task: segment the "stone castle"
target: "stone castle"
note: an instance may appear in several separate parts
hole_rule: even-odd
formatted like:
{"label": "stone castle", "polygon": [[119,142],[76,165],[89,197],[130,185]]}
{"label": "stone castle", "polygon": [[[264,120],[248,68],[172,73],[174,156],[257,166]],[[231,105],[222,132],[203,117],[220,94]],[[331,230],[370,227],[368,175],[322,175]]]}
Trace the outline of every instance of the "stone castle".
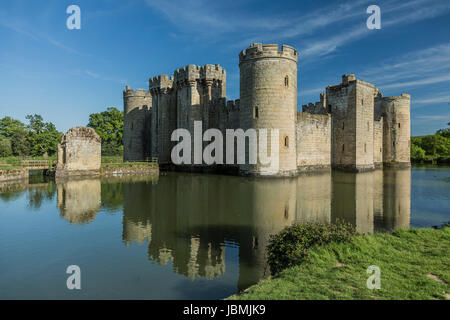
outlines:
{"label": "stone castle", "polygon": [[[202,129],[217,128],[225,135],[225,129],[279,129],[279,170],[275,172],[260,164],[220,165],[189,165],[184,169],[206,171],[228,170],[243,175],[294,175],[303,171],[332,168],[354,171],[367,171],[387,165],[410,166],[410,95],[384,97],[374,85],[356,78],[354,74],[343,75],[341,84],[327,87],[320,97],[320,102],[302,106],[302,112],[297,112],[297,73],[298,53],[292,46],[255,43],[239,54],[240,80],[240,99],[226,102],[226,71],[217,64],[201,66],[190,65],[176,70],[173,76],[161,75],[150,79],[148,92],[143,89],[134,90],[127,86],[123,93],[124,103],[124,161],[136,161],[156,157],[161,165],[171,167],[171,150],[179,142],[171,141],[171,133],[179,127],[194,133],[194,121],[202,121]],[[271,148],[269,137],[267,149],[269,155]]]}

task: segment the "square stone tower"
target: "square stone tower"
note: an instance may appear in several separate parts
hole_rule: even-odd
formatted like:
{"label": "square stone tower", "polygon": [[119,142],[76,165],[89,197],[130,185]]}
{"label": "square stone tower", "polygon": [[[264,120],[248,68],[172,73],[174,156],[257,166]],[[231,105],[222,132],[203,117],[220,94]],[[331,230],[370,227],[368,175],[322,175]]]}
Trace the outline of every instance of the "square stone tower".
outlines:
{"label": "square stone tower", "polygon": [[373,154],[374,146],[374,97],[376,89],[374,85],[357,79],[354,74],[342,75],[342,83],[335,86],[327,86],[326,91],[327,107],[328,111],[332,116],[332,166],[336,168],[357,172],[370,170],[374,169],[374,158]]}
{"label": "square stone tower", "polygon": [[56,177],[70,176],[99,175],[99,172],[101,164],[101,139],[94,129],[86,127],[75,127],[70,129],[62,136],[60,144],[58,146],[58,159],[56,171]]}

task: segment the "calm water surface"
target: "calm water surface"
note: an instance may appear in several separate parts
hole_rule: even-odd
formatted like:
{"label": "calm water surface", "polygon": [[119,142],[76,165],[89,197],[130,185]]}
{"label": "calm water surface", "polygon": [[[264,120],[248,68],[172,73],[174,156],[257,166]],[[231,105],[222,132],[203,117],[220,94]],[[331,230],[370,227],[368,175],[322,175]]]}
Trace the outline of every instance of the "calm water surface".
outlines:
{"label": "calm water surface", "polygon": [[[268,275],[265,252],[268,236],[295,222],[332,222],[339,218],[354,224],[360,232],[369,233],[390,231],[401,228],[434,226],[450,220],[450,167],[414,167],[406,170],[379,170],[374,172],[355,174],[336,172],[329,174],[308,175],[287,179],[249,179],[240,177],[170,173],[162,175],[158,178],[121,178],[55,181],[32,181],[27,185],[14,183],[0,185],[0,299],[28,298],[99,299],[221,299],[244,289]],[[81,290],[67,290],[66,285],[66,267],[74,264],[81,267]]]}

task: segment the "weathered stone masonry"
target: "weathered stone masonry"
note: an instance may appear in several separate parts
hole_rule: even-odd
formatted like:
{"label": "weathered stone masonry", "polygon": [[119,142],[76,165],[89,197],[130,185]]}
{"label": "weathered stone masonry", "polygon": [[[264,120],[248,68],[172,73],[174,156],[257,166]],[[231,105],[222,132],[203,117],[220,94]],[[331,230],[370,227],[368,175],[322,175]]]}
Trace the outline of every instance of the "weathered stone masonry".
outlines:
{"label": "weathered stone masonry", "polygon": [[[367,171],[380,167],[384,164],[409,166],[410,130],[410,96],[406,94],[396,97],[383,97],[374,85],[356,78],[354,74],[344,75],[340,84],[327,87],[320,97],[320,101],[302,106],[302,112],[297,112],[297,71],[298,53],[294,48],[284,45],[255,43],[239,54],[240,80],[240,100],[226,101],[226,72],[220,65],[188,66],[176,70],[172,76],[160,75],[149,79],[149,90],[140,89],[134,90],[127,86],[123,93],[125,117],[124,124],[124,161],[141,160],[157,157],[161,165],[171,165],[171,151],[176,142],[171,142],[171,133],[178,128],[185,128],[193,134],[195,121],[202,121],[203,132],[210,128],[219,129],[225,138],[225,129],[279,129],[279,170],[273,173],[269,167],[258,164],[248,164],[235,166],[242,175],[294,175],[301,171],[332,168],[355,171]],[[206,165],[191,164],[190,168],[205,169]],[[266,150],[271,154],[270,136]],[[245,156],[248,161],[248,149]]]}

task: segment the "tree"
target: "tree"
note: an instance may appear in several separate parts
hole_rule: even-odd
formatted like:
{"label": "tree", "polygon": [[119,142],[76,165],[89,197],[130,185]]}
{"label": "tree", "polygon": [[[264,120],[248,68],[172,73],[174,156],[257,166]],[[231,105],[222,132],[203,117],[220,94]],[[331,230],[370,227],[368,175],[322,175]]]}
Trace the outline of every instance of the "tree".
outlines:
{"label": "tree", "polygon": [[0,120],[0,136],[10,139],[12,154],[15,156],[23,156],[29,154],[30,148],[26,139],[27,137],[27,133],[25,125],[20,121],[14,119],[10,117],[5,117]]}
{"label": "tree", "polygon": [[11,138],[16,130],[24,130],[25,128],[24,124],[20,121],[14,119],[10,117],[5,117],[1,119],[0,120],[0,136],[6,137],[7,138]]}
{"label": "tree", "polygon": [[424,160],[425,158],[425,150],[424,150],[416,144],[412,143],[411,146],[411,158],[415,160]]}
{"label": "tree", "polygon": [[12,150],[13,155],[16,156],[25,156],[30,155],[31,149],[31,148],[27,139],[28,135],[27,131],[23,128],[22,128],[15,130],[11,138]]}
{"label": "tree", "polygon": [[[450,128],[445,128],[447,129],[441,129],[436,132],[438,134],[444,137],[449,138],[450,138]],[[450,122],[446,125],[450,126]]]}
{"label": "tree", "polygon": [[27,115],[25,119],[29,120],[29,124],[27,127],[29,131],[27,138],[30,148],[30,152],[32,156],[41,156],[46,154],[51,155],[57,152],[57,146],[60,140],[62,134],[56,130],[56,128],[53,123],[49,122],[44,122],[42,116],[36,114],[34,115]]}
{"label": "tree", "polygon": [[123,136],[123,128],[124,114],[115,107],[108,107],[107,110],[100,113],[96,113],[90,114],[89,118],[89,122],[87,126],[93,128],[102,139],[102,155],[120,155],[123,151],[123,144],[122,140]]}
{"label": "tree", "polygon": [[7,138],[3,137],[0,137],[0,157],[8,157],[12,155],[11,142],[11,140]]}

